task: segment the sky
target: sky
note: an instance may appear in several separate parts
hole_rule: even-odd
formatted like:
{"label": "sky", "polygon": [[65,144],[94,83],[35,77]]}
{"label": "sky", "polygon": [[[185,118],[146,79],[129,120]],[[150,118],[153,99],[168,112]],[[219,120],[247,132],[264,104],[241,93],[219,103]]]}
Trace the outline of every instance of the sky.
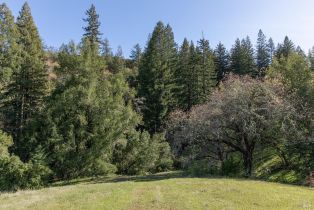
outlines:
{"label": "sky", "polygon": [[[300,46],[307,52],[314,44],[314,0],[27,0],[31,7],[33,16],[45,45],[56,48],[60,47],[62,43],[67,43],[71,40],[79,42],[83,33],[85,11],[94,3],[100,16],[102,38],[108,38],[112,47],[115,51],[120,44],[125,56],[129,55],[133,46],[138,43],[143,47],[157,22],[161,20],[165,23],[169,23],[172,27],[178,44],[186,37],[190,40],[196,41],[203,36],[209,40],[212,48],[221,41],[228,49],[232,46],[236,38],[243,38],[248,35],[255,44],[258,30],[262,29],[265,35],[273,38],[275,42],[282,42],[286,34],[292,39],[296,45]],[[16,17],[25,0],[0,0],[7,4]]]}

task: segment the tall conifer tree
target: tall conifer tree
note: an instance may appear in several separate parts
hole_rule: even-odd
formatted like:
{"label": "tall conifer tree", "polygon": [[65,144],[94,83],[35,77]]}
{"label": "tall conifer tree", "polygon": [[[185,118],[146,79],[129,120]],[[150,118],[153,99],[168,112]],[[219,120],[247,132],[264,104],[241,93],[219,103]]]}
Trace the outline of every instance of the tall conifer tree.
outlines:
{"label": "tall conifer tree", "polygon": [[261,77],[265,76],[266,70],[270,64],[271,54],[270,56],[267,44],[266,37],[262,31],[263,30],[259,30],[257,41],[256,50],[256,62],[258,74],[259,77]]}
{"label": "tall conifer tree", "polygon": [[230,62],[231,60],[231,68],[232,72],[236,74],[240,74],[241,68],[243,64],[242,63],[242,53],[241,42],[239,38],[237,38],[235,42],[235,43],[231,49]]}
{"label": "tall conifer tree", "polygon": [[9,82],[10,82],[13,71],[18,69],[20,66],[21,57],[20,54],[20,48],[17,42],[18,36],[18,31],[15,23],[14,22],[14,18],[11,12],[5,3],[0,4],[0,83],[1,81],[0,89]]}
{"label": "tall conifer tree", "polygon": [[92,51],[98,54],[99,52],[99,46],[101,42],[101,35],[102,35],[99,28],[100,28],[99,15],[97,14],[95,6],[92,4],[90,8],[86,12],[86,16],[88,16],[84,19],[83,19],[87,24],[87,26],[83,28],[85,32],[83,38],[84,39],[88,39],[91,46]]}
{"label": "tall conifer tree", "polygon": [[190,103],[191,97],[190,98],[191,93],[191,89],[190,91],[192,79],[191,76],[191,71],[192,71],[190,63],[191,56],[190,49],[190,45],[187,39],[185,38],[181,46],[178,56],[178,66],[175,73],[176,83],[176,95],[178,102],[178,107],[181,109],[185,110],[189,110],[191,107],[191,101]]}
{"label": "tall conifer tree", "polygon": [[27,128],[34,119],[37,113],[42,109],[44,101],[43,101],[46,94],[46,80],[47,78],[44,57],[44,53],[41,40],[39,34],[32,17],[29,5],[26,2],[23,6],[17,19],[17,27],[19,34],[18,43],[21,48],[21,68],[17,69],[13,72],[12,81],[8,86],[4,95],[3,112],[5,115],[5,130],[13,136],[14,144],[14,152],[20,156],[23,161],[29,160],[30,151],[32,146],[27,137],[26,132]]}
{"label": "tall conifer tree", "polygon": [[246,39],[242,39],[241,41],[237,39],[232,49],[231,50],[231,69],[235,74],[256,76],[257,72],[256,73],[254,54],[254,50],[250,40],[248,36]]}
{"label": "tall conifer tree", "polygon": [[200,61],[199,66],[199,83],[200,99],[200,103],[202,103],[206,102],[213,88],[217,83],[217,79],[215,71],[214,58],[212,50],[211,50],[209,45],[209,41],[204,38],[198,41],[197,53],[198,52]]}
{"label": "tall conifer tree", "polygon": [[138,68],[142,57],[142,50],[139,44],[136,44],[133,48],[131,52],[131,53],[130,57],[133,62],[135,67]]}
{"label": "tall conifer tree", "polygon": [[187,80],[189,76],[190,80],[188,86],[188,98],[187,109],[190,110],[193,106],[201,103],[200,98],[199,78],[200,65],[199,64],[200,62],[200,58],[196,48],[193,42],[190,43],[190,48],[189,71],[190,71],[187,78]]}
{"label": "tall conifer tree", "polygon": [[225,75],[229,70],[229,56],[228,52],[225,47],[222,43],[219,43],[216,48],[214,52],[215,56],[215,66],[217,77],[217,81],[219,82],[223,79]]}
{"label": "tall conifer tree", "polygon": [[113,57],[112,62],[108,65],[110,66],[109,68],[112,73],[118,73],[123,71],[124,69],[125,71],[125,61],[123,55],[122,47],[120,46],[118,46],[117,50],[114,56]]}
{"label": "tall conifer tree", "polygon": [[272,38],[269,38],[267,45],[268,52],[270,57],[270,63],[274,62],[273,61],[273,58],[275,54],[275,46],[274,42]]}
{"label": "tall conifer tree", "polygon": [[101,44],[101,53],[106,59],[107,60],[113,56],[112,49],[110,46],[109,40],[106,37],[106,40],[105,38]]}
{"label": "tall conifer tree", "polygon": [[174,103],[175,103],[173,95],[174,85],[174,77],[173,77],[176,65],[176,47],[172,30],[170,26],[165,26],[162,22],[158,22],[154,30],[143,55],[143,61],[140,66],[139,70],[138,81],[139,81],[138,96],[145,99],[145,108],[143,112],[145,127],[152,132],[156,132],[162,130],[164,123],[164,121],[167,117]]}
{"label": "tall conifer tree", "polygon": [[276,56],[277,58],[281,58],[283,56],[285,58],[286,58],[291,54],[294,52],[295,52],[295,47],[294,43],[290,40],[288,36],[286,36],[282,44],[279,44],[276,51]]}

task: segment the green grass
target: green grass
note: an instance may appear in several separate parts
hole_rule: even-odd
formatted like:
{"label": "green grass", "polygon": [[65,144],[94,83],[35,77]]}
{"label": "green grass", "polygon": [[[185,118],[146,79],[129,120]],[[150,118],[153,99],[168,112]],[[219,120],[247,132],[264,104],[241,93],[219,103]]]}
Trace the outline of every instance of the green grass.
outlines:
{"label": "green grass", "polygon": [[67,210],[92,209],[130,209],[134,210],[159,209],[166,209],[181,210],[185,209],[238,210],[272,210],[289,209],[293,210],[300,209],[314,209],[314,190],[307,187],[293,186],[281,184],[249,180],[217,178],[200,178],[184,177],[180,172],[173,172],[148,176],[126,177],[116,176],[93,179],[86,179],[74,180],[68,183],[63,182],[57,183],[52,187],[34,191],[20,191],[16,193],[0,194],[0,209],[39,209],[37,210],[48,209],[54,210],[63,209]]}

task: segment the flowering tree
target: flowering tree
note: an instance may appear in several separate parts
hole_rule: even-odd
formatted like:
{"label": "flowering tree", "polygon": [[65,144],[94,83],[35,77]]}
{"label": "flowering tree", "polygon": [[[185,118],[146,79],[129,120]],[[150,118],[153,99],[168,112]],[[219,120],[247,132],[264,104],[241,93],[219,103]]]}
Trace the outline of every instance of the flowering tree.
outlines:
{"label": "flowering tree", "polygon": [[[243,77],[235,76],[230,75],[212,95],[209,102],[200,106],[194,107],[190,113],[186,115],[177,112],[172,115],[171,128],[172,146],[176,145],[177,151],[182,150],[186,147],[190,148],[196,145],[204,152],[222,158],[228,151],[232,151],[240,153],[243,159],[246,176],[251,176],[253,165],[253,155],[257,146],[266,147],[264,146],[276,148],[280,157],[287,163],[288,161],[286,156],[280,145],[289,139],[302,139],[302,133],[298,126],[297,120],[300,116],[294,107],[292,97],[286,95],[282,83],[276,80],[263,81],[253,79],[247,76]],[[195,157],[201,154],[199,149],[193,156]]]}

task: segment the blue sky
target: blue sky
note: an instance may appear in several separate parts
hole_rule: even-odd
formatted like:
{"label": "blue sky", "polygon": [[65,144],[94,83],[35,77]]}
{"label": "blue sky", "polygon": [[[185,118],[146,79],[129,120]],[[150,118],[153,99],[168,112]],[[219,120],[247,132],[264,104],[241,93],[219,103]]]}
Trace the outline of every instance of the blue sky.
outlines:
{"label": "blue sky", "polygon": [[[242,38],[249,35],[254,43],[259,29],[262,29],[265,34],[272,37],[275,42],[281,42],[286,34],[294,41],[296,45],[299,45],[306,51],[314,45],[314,0],[28,0],[32,10],[33,16],[38,27],[42,38],[46,45],[56,47],[71,40],[78,42],[83,34],[82,27],[85,25],[81,18],[84,18],[85,10],[93,3],[95,5],[100,16],[102,36],[107,37],[115,50],[121,44],[125,56],[128,56],[131,49],[137,42],[143,47],[147,40],[148,34],[151,33],[157,21],[161,20],[171,25],[174,31],[177,43],[181,43],[184,37],[196,41],[201,37],[203,31],[205,38],[210,40],[211,45],[214,46],[221,40],[229,49],[237,37]],[[16,17],[25,0],[1,0],[8,4]]]}

